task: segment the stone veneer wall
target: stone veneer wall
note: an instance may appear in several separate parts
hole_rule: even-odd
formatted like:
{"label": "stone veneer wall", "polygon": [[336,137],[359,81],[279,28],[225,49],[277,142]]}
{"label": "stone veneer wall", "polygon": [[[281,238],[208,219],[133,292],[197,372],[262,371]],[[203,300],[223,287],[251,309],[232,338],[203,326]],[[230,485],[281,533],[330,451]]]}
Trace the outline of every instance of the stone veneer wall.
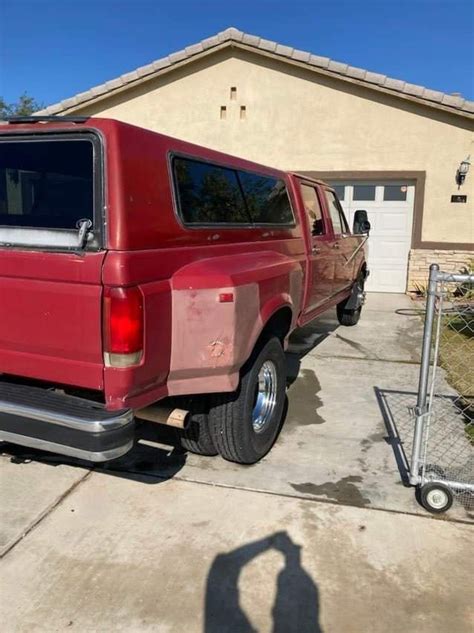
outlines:
{"label": "stone veneer wall", "polygon": [[474,259],[474,251],[454,250],[411,249],[409,257],[408,272],[408,281],[407,290],[410,291],[416,290],[416,284],[424,288],[427,284],[429,271],[429,266],[433,263],[439,264],[441,270],[447,272],[459,272],[461,268],[467,265],[470,259]]}

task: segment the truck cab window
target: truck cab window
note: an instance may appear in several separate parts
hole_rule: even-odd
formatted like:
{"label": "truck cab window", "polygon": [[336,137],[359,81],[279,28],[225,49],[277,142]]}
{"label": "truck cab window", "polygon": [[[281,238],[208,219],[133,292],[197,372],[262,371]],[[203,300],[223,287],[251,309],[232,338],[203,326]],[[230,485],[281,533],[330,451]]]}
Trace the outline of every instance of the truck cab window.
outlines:
{"label": "truck cab window", "polygon": [[349,229],[344,213],[340,204],[336,196],[333,191],[326,190],[325,193],[329,211],[333,226],[334,234],[338,235],[350,233]]}
{"label": "truck cab window", "polygon": [[322,213],[317,193],[314,187],[302,184],[301,187],[302,197],[312,236],[319,236],[325,234]]}

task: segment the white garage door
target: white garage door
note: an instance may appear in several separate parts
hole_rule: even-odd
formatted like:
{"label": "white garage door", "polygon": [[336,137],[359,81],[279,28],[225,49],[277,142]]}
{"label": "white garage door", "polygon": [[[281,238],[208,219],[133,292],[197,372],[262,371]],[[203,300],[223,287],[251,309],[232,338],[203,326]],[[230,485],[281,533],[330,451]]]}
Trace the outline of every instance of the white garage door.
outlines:
{"label": "white garage door", "polygon": [[333,183],[352,228],[354,212],[359,209],[366,209],[372,227],[370,235],[368,264],[370,269],[370,275],[366,287],[367,291],[382,292],[406,292],[408,257],[411,244],[415,185],[409,182],[398,181],[376,182],[371,181],[345,182],[333,182]]}

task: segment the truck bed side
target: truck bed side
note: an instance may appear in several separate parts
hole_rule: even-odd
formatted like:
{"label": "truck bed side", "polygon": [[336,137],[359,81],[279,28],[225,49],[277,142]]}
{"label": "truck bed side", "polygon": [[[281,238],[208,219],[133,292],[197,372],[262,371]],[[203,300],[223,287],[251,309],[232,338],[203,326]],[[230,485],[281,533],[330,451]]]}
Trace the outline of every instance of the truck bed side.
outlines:
{"label": "truck bed side", "polygon": [[[235,390],[238,383],[238,372],[250,354],[265,324],[278,310],[287,309],[289,331],[294,327],[300,310],[304,272],[304,251],[297,257],[292,257],[270,250],[261,251],[261,245],[256,244],[250,252],[232,255],[217,254],[225,252],[229,248],[213,247],[215,257],[187,262],[167,278],[160,280],[143,280],[140,286],[144,296],[145,330],[145,354],[140,366],[127,369],[107,367],[104,373],[104,387],[109,408],[140,407],[167,395],[175,395]],[[123,254],[116,252],[108,254],[104,267],[104,285],[115,285],[120,278],[144,268],[148,269],[152,255],[148,252]],[[160,270],[159,261],[171,257],[170,253],[153,255],[156,263],[155,270]],[[189,258],[189,248],[181,254],[184,259]],[[147,266],[139,262],[143,258],[149,261]],[[179,258],[179,253],[175,252],[172,257]]]}

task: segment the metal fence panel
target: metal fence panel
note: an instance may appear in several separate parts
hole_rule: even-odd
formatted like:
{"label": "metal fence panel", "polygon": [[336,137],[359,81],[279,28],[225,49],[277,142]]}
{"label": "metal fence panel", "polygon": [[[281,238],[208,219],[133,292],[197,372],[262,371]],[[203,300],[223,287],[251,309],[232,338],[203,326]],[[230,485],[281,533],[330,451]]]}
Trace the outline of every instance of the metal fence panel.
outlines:
{"label": "metal fence panel", "polygon": [[420,487],[421,501],[426,508],[434,512],[440,512],[449,507],[452,498],[462,503],[468,511],[474,510],[474,275],[447,274],[439,271],[438,265],[431,265],[430,272],[416,412],[415,429],[410,468],[410,482]]}

